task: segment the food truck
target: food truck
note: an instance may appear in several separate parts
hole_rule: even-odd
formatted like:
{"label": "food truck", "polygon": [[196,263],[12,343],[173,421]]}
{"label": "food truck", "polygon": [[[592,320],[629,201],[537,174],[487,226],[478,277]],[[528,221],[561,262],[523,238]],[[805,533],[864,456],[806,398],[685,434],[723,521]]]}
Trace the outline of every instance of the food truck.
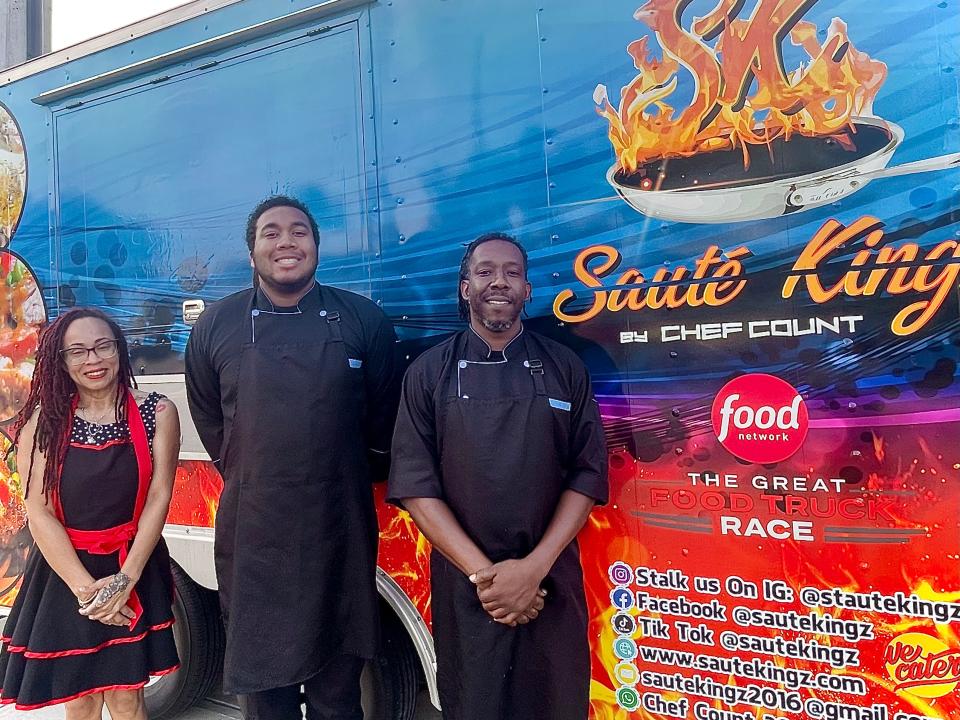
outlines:
{"label": "food truck", "polygon": [[[190,426],[183,383],[183,353],[193,322],[206,306],[252,282],[243,231],[246,214],[264,196],[282,192],[302,198],[317,216],[321,230],[318,280],[372,297],[392,317],[406,362],[457,328],[457,268],[466,242],[489,230],[511,232],[528,248],[533,295],[524,324],[573,347],[589,366],[609,445],[611,502],[595,510],[580,538],[590,621],[592,719],[947,720],[960,717],[960,333],[960,7],[957,0],[877,3],[860,0],[323,0],[200,0],[0,73],[0,409],[7,425],[26,397],[40,327],[67,307],[90,304],[105,308],[126,331],[140,385],[173,398],[184,422],[182,455],[165,536],[175,562],[177,634],[183,669],[146,688],[152,712],[172,717],[214,688],[223,646],[211,549],[221,480]],[[385,636],[382,654],[365,675],[365,703],[371,718],[410,719],[421,686],[437,701],[430,610],[428,544],[405,513],[383,503],[384,487],[375,486],[381,530],[378,579]],[[16,466],[0,466],[0,590],[11,603],[30,543]]]}

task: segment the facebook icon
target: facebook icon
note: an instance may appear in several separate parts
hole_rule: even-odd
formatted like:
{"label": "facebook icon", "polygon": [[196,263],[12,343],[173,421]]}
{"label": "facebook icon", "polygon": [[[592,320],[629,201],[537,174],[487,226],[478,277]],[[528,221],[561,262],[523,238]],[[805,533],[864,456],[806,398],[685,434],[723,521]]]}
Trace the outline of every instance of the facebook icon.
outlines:
{"label": "facebook icon", "polygon": [[631,590],[625,587],[618,587],[613,589],[610,595],[612,604],[616,609],[625,610],[631,608],[635,602]]}

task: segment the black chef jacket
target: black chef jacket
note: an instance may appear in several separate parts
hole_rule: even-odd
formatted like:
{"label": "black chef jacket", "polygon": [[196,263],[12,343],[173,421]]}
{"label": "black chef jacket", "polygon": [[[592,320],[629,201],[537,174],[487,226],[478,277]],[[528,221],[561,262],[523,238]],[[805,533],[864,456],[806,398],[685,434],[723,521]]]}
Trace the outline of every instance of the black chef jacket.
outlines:
{"label": "black chef jacket", "polygon": [[[601,419],[586,368],[571,349],[524,329],[501,353],[495,352],[470,328],[426,352],[408,369],[394,436],[388,500],[400,504],[405,497],[443,498],[469,536],[492,562],[527,556],[542,539],[564,491],[572,490],[604,503],[607,499],[607,456]],[[468,578],[435,550],[431,557],[432,609],[438,660],[438,683],[445,720],[486,720],[490,718],[540,718],[584,720],[588,712],[590,670],[585,599],[577,544],[574,540],[563,552],[543,583],[548,592],[540,618],[514,629],[494,622],[484,611]]]}

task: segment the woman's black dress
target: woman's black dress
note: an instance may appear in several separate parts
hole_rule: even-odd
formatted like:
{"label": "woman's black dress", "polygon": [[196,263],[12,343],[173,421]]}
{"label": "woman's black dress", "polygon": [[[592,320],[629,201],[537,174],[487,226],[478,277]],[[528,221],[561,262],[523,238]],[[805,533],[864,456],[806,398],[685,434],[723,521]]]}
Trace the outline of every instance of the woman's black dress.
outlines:
{"label": "woman's black dress", "polygon": [[[36,546],[31,549],[20,590],[3,633],[0,654],[0,704],[16,704],[17,709],[31,709],[59,703],[104,690],[136,689],[144,686],[150,677],[170,673],[179,668],[172,630],[173,585],[167,549],[162,537],[147,563],[129,604],[142,606],[142,613],[131,628],[106,625],[79,615],[76,596],[50,567]],[[128,421],[98,426],[74,416],[70,442],[61,471],[58,512],[76,548],[80,561],[96,580],[117,573],[144,504],[149,481],[159,393],[151,393],[136,410],[136,403],[128,399]]]}

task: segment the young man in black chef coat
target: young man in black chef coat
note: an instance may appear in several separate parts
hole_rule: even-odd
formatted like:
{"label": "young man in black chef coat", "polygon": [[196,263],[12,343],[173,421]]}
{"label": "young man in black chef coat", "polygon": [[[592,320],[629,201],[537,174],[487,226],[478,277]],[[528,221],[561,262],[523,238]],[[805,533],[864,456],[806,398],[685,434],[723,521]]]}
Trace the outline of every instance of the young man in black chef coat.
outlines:
{"label": "young man in black chef coat", "polygon": [[315,282],[320,234],[310,211],[296,199],[276,196],[261,203],[249,217],[246,237],[258,287],[229,296],[204,311],[192,332],[186,353],[186,376],[189,406],[200,437],[225,479],[216,521],[215,561],[226,631],[224,691],[239,694],[247,720],[301,720],[300,693],[304,688],[310,717],[361,720],[360,677],[364,661],[374,656],[378,640],[378,604],[375,577],[378,532],[371,487],[371,463],[388,451],[394,411],[394,330],[383,312],[369,299]]}
{"label": "young man in black chef coat", "polygon": [[433,545],[431,560],[432,606],[441,705],[446,720],[538,719],[584,720],[588,715],[590,672],[585,599],[576,536],[595,504],[607,501],[607,456],[600,415],[585,366],[570,349],[523,328],[520,314],[531,293],[525,251],[513,238],[498,233],[480,237],[468,247],[460,269],[460,314],[471,326],[420,356],[406,374],[393,444],[388,499],[404,506]]}

